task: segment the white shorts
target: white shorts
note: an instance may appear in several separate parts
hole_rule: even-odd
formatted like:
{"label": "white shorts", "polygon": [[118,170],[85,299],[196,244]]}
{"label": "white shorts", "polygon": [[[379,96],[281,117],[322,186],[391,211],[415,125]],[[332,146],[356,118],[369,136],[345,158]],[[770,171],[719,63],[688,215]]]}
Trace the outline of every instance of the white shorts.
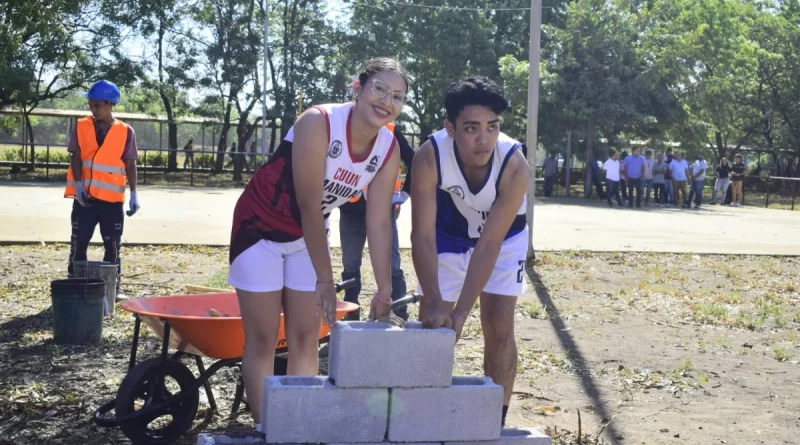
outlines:
{"label": "white shorts", "polygon": [[[482,292],[508,296],[520,296],[528,288],[525,279],[525,266],[528,244],[528,230],[522,232],[504,241],[491,275]],[[457,302],[465,280],[467,271],[474,249],[471,249],[464,253],[438,253],[438,279],[440,291],[443,301],[450,302]],[[422,295],[422,288],[418,285],[417,293]]]}
{"label": "white shorts", "polygon": [[285,287],[293,290],[311,292],[316,291],[316,273],[310,258],[304,239],[300,239],[286,243],[278,243],[271,241],[261,240],[237,256],[229,268],[228,283],[235,288],[252,292],[268,292],[280,290]]}

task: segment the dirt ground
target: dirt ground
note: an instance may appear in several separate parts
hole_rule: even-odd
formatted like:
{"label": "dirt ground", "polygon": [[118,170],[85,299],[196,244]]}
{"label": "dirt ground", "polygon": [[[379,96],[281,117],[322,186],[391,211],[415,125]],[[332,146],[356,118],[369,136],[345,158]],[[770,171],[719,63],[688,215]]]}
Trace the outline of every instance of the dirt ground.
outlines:
{"label": "dirt ground", "polygon": [[[547,430],[557,444],[574,444],[579,431],[586,444],[797,444],[800,423],[800,258],[561,252],[538,254],[527,294],[520,298],[516,323],[519,354],[518,376],[508,421],[510,426],[532,426]],[[123,311],[104,324],[103,341],[99,346],[59,346],[52,343],[49,280],[65,277],[67,246],[0,246],[0,444],[125,444],[131,442],[116,428],[100,428],[91,421],[92,412],[105,401],[113,399],[125,374],[133,332],[133,317]],[[182,293],[184,284],[225,286],[226,250],[201,247],[123,247],[124,291],[133,297]],[[210,380],[220,411],[212,413],[201,390],[201,405],[193,427],[178,443],[194,444],[198,433],[251,428],[253,422],[246,411],[233,420],[229,416],[238,372],[225,369]],[[482,375],[482,338],[476,309],[457,347],[456,374]],[[143,326],[146,337],[140,346],[140,359],[158,356],[159,338]],[[371,274],[365,270],[364,295],[375,288]],[[407,275],[414,270],[407,252],[403,260]],[[103,257],[100,249],[92,246],[90,260]],[[409,274],[409,290],[417,288],[414,276]]]}

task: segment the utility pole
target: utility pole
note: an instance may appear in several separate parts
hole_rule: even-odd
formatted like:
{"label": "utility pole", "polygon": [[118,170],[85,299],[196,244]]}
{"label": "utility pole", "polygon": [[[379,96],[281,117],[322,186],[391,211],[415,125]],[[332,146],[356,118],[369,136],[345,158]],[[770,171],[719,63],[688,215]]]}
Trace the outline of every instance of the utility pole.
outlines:
{"label": "utility pole", "polygon": [[526,215],[529,228],[529,243],[527,256],[528,264],[535,258],[533,243],[534,227],[534,202],[536,182],[536,152],[538,145],[538,105],[539,92],[540,62],[541,4],[541,0],[531,0],[530,19],[528,101],[527,106],[527,132],[526,143],[528,147],[528,161],[533,173],[529,186],[527,198],[527,210]]}
{"label": "utility pole", "polygon": [[268,43],[269,21],[269,0],[264,0],[264,29],[263,50],[264,54],[263,69],[263,80],[262,84],[263,88],[262,99],[262,125],[261,144],[262,164],[266,162],[267,158],[267,87]]}

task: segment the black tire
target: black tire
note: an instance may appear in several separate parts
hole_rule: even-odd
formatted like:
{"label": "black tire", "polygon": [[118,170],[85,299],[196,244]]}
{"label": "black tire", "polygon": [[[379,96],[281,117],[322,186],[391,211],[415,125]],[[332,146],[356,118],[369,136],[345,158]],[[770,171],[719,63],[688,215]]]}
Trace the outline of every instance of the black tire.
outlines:
{"label": "black tire", "polygon": [[[164,405],[152,413],[145,416],[135,417],[120,424],[122,432],[136,444],[149,445],[163,445],[175,443],[191,427],[199,406],[199,391],[195,389],[180,400],[169,405],[163,404],[164,399],[174,395],[166,386],[160,375],[162,362],[161,358],[154,358],[142,362],[131,369],[123,380],[117,393],[115,404],[116,417],[120,418],[136,411],[162,404]],[[166,380],[176,382],[182,394],[191,389],[196,379],[192,372],[177,360],[167,359],[164,364],[164,375]],[[161,420],[157,428],[150,425],[154,420],[160,419],[166,415],[172,418],[167,422]],[[143,405],[137,406],[137,402],[143,402]]]}

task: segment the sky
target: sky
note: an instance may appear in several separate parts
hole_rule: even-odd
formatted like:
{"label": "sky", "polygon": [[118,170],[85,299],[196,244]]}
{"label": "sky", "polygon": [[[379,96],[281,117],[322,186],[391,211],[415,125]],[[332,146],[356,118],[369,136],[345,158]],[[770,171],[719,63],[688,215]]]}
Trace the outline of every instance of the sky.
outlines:
{"label": "sky", "polygon": [[[155,52],[157,48],[153,45],[148,44],[144,39],[137,37],[131,37],[124,42],[123,47],[123,53],[132,59],[138,61],[150,59],[155,61]],[[350,16],[349,12],[353,2],[349,0],[327,0],[328,18],[337,22],[346,22]],[[188,91],[189,100],[192,105],[198,105],[204,96],[204,92],[196,89]],[[204,38],[211,38],[210,33],[205,33]],[[271,31],[271,39],[275,39],[275,33]],[[261,74],[263,69],[260,64],[259,69],[259,74]],[[271,106],[273,101],[268,98],[268,102]],[[268,83],[268,88],[272,87]],[[274,0],[270,3],[276,3]]]}

